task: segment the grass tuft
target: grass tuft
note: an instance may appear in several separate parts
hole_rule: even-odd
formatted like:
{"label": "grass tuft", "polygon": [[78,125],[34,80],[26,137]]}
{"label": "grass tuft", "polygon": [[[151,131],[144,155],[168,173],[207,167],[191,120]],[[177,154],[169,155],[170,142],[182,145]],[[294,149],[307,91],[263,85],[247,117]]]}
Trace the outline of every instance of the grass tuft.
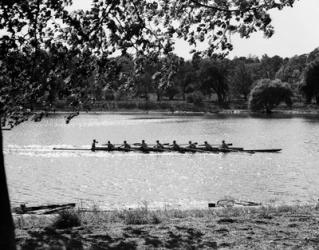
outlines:
{"label": "grass tuft", "polygon": [[125,210],[119,215],[122,219],[123,218],[125,224],[130,225],[134,225],[153,224],[160,224],[162,221],[162,217],[161,219],[160,213],[157,213],[144,208],[137,208],[139,209],[129,210]]}
{"label": "grass tuft", "polygon": [[62,210],[58,215],[57,219],[53,222],[52,227],[58,229],[64,229],[69,228],[76,227],[81,225],[81,220],[78,214],[73,210]]}

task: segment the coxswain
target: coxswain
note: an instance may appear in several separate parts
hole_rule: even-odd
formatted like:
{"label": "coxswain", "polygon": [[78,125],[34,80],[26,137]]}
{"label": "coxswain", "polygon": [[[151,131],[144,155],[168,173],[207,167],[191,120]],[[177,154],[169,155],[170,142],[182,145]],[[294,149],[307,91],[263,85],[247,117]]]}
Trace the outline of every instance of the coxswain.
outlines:
{"label": "coxswain", "polygon": [[205,149],[208,150],[213,150],[213,147],[206,141],[205,140],[204,145]]}
{"label": "coxswain", "polygon": [[129,150],[131,149],[131,146],[127,143],[126,139],[123,143],[124,144],[120,147],[124,147],[122,148]]}
{"label": "coxswain", "polygon": [[98,142],[98,141],[94,139],[92,143],[91,150],[91,151],[95,151],[96,147],[96,145]]}
{"label": "coxswain", "polygon": [[163,143],[162,145],[159,141],[158,139],[156,142],[155,148],[160,149],[164,149]]}
{"label": "coxswain", "polygon": [[221,148],[224,149],[228,149],[229,148],[227,144],[226,144],[224,140],[222,140]]}
{"label": "coxswain", "polygon": [[181,147],[177,144],[175,140],[174,140],[172,145],[172,149],[175,150],[179,151],[180,149],[181,151]]}
{"label": "coxswain", "polygon": [[115,148],[115,146],[109,141],[108,140],[107,145],[108,150],[114,150]]}
{"label": "coxswain", "polygon": [[196,149],[196,144],[194,143],[191,142],[193,141],[189,141],[189,146],[188,144],[187,148],[192,149]]}
{"label": "coxswain", "polygon": [[145,150],[148,149],[148,145],[146,144],[145,140],[142,140],[141,147],[141,149]]}

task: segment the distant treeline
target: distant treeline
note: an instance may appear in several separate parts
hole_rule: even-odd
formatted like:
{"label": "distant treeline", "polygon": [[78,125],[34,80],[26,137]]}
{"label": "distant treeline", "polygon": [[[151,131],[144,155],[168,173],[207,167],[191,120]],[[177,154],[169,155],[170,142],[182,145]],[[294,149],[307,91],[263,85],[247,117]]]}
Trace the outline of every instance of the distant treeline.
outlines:
{"label": "distant treeline", "polygon": [[[256,90],[258,84],[264,86],[271,83],[282,84],[289,88],[292,93],[287,95],[291,100],[287,101],[286,96],[274,102],[286,101],[289,105],[294,100],[310,102],[314,96],[319,103],[318,61],[319,55],[319,48],[310,53],[290,58],[283,58],[279,56],[270,57],[265,55],[260,58],[252,56],[248,57],[235,57],[234,59],[202,58],[195,53],[193,59],[188,61],[173,54],[155,60],[153,57],[134,58],[128,55],[111,58],[99,58],[90,53],[81,52],[63,51],[63,46],[51,48],[55,53],[49,53],[44,50],[38,50],[36,56],[25,56],[29,53],[12,52],[8,54],[1,64],[1,80],[13,94],[24,91],[24,87],[29,88],[38,93],[31,95],[33,99],[24,98],[24,106],[29,106],[31,110],[37,107],[41,107],[41,100],[45,98],[46,107],[49,99],[52,107],[61,102],[70,107],[78,108],[89,107],[96,102],[105,101],[124,101],[145,99],[147,101],[182,100],[200,107],[204,102],[212,101],[222,107],[226,107],[233,102],[247,103],[249,97],[253,98],[252,90]],[[25,81],[34,83],[36,87],[22,85],[26,78],[30,76],[34,79]],[[277,104],[267,107],[263,106],[257,109],[271,110]],[[277,89],[269,95],[276,95]],[[15,104],[19,105],[18,99]]]}

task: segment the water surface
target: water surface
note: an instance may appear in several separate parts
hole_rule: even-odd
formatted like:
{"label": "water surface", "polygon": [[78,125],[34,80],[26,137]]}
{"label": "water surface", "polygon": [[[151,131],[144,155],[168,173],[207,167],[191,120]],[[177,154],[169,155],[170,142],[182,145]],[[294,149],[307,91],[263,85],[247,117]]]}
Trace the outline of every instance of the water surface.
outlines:
{"label": "water surface", "polygon": [[[31,205],[51,203],[75,202],[84,206],[90,206],[94,204],[106,209],[138,206],[146,201],[150,206],[159,207],[198,208],[207,207],[207,202],[213,202],[228,196],[238,199],[260,202],[267,204],[300,203],[312,203],[319,198],[319,169],[318,165],[319,143],[319,119],[299,118],[280,118],[270,119],[234,116],[180,116],[157,114],[84,114],[72,120],[67,126],[62,115],[51,116],[39,123],[27,122],[9,131],[4,131],[5,160],[11,198],[13,205],[24,203]],[[91,151],[62,152],[52,151],[53,147],[62,146],[69,147],[74,146],[89,147],[93,138],[104,144],[108,139],[115,143],[121,143],[124,139],[131,143],[144,139],[152,144],[158,139],[165,143],[174,140],[185,144],[189,141],[219,143],[222,139],[247,149],[264,148],[283,148],[282,153],[262,154],[233,153],[229,154],[189,154],[167,153],[156,154],[89,152]]]}

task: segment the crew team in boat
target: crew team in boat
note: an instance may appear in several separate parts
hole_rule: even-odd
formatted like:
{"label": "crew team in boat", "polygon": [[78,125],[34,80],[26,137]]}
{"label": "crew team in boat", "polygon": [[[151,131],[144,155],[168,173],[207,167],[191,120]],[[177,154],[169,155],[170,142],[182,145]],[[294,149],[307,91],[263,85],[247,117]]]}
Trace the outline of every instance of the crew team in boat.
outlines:
{"label": "crew team in boat", "polygon": [[241,147],[228,147],[233,145],[228,143],[226,143],[224,139],[220,145],[213,146],[206,141],[205,141],[203,145],[196,146],[199,144],[196,142],[189,141],[187,145],[182,147],[174,140],[172,144],[166,143],[161,143],[157,139],[156,144],[148,145],[144,139],[141,143],[134,143],[133,145],[139,147],[132,147],[125,140],[121,146],[117,146],[108,141],[107,144],[102,144],[107,147],[97,147],[98,142],[95,138],[92,143],[91,148],[53,148],[53,150],[76,150],[83,151],[87,150],[96,151],[123,151],[127,152],[134,151],[139,151],[144,153],[155,152],[174,151],[182,153],[189,152],[221,152],[225,153],[232,152],[260,153],[274,153],[279,152],[283,149],[278,148],[258,149],[245,149]]}
{"label": "crew team in boat", "polygon": [[[170,147],[165,148],[163,144],[158,140],[157,140],[155,145],[154,145],[153,149],[159,149],[163,150],[166,149],[176,151],[182,151],[186,149],[190,149],[197,150],[195,149],[212,151],[212,150],[216,149],[215,148],[206,141],[204,143],[203,148],[199,148],[197,147],[197,143],[190,141],[189,141],[187,146],[184,148],[182,147],[174,140]],[[149,147],[145,140],[142,140],[141,143],[137,143],[133,145],[137,145],[136,144],[140,145],[140,149],[145,151],[147,150],[151,150],[152,148],[153,147]],[[126,139],[122,145],[118,147],[119,149],[130,150],[132,149],[131,145],[127,143]],[[115,150],[117,149],[114,144],[112,144],[109,140],[106,145],[107,147],[106,149],[110,151]],[[221,144],[218,148],[223,149],[229,149],[229,147],[227,143],[226,143],[224,139]],[[92,143],[91,150],[94,151],[96,150],[96,145],[98,142],[95,138]],[[169,145],[168,142],[167,145]]]}
{"label": "crew team in boat", "polygon": [[264,153],[269,153],[280,152],[282,149],[277,148],[273,149],[274,148],[268,149],[250,149],[248,150],[243,148],[237,147],[228,147],[233,145],[227,143],[223,139],[221,145],[217,145],[213,147],[212,145],[205,141],[203,145],[199,145],[199,148],[197,142],[189,141],[186,147],[182,147],[174,140],[172,144],[166,143],[161,143],[158,139],[155,145],[149,146],[144,139],[141,143],[135,143],[132,145],[137,145],[140,147],[132,147],[125,140],[121,146],[116,146],[109,141],[105,145],[108,147],[98,147],[95,145],[99,142],[94,138],[90,149],[78,148],[74,149],[66,148],[52,148],[55,150],[88,150],[95,151],[99,150],[100,151],[123,151],[127,152],[132,151],[139,151],[146,153],[153,152],[176,151],[181,153],[190,152],[224,152],[222,153],[231,152],[238,152],[257,153],[255,152]]}

